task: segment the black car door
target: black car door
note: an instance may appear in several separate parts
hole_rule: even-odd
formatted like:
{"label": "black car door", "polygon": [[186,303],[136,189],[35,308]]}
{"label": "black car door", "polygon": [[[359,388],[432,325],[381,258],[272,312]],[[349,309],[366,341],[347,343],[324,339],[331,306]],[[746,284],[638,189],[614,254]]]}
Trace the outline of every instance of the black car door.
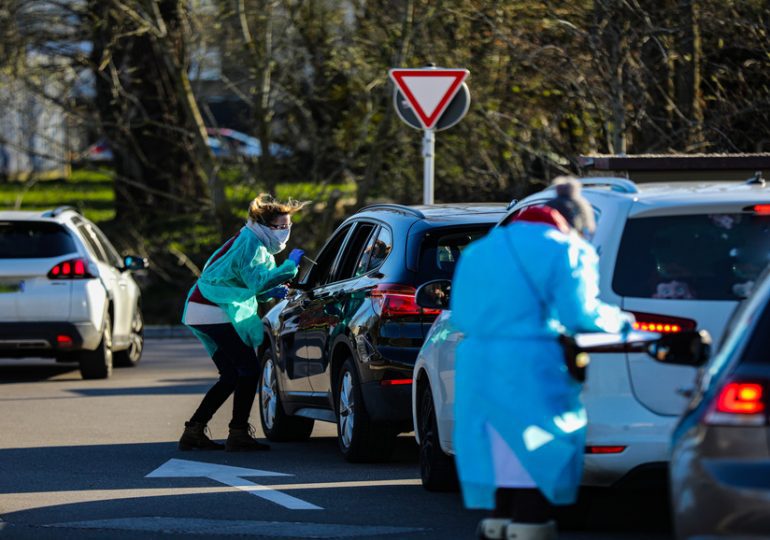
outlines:
{"label": "black car door", "polygon": [[313,394],[323,401],[331,389],[329,369],[331,352],[330,348],[337,336],[344,332],[347,324],[363,302],[365,295],[357,288],[358,280],[356,270],[360,259],[374,233],[377,226],[373,223],[361,221],[355,224],[340,255],[337,260],[330,281],[315,290],[314,297],[305,314],[306,325],[298,330],[306,347],[308,375]]}
{"label": "black car door", "polygon": [[317,323],[313,309],[317,299],[316,294],[331,280],[335,264],[348,236],[352,229],[352,224],[347,224],[337,230],[323,248],[316,258],[316,262],[307,270],[299,281],[297,291],[290,297],[280,316],[279,346],[278,351],[279,367],[283,372],[282,389],[289,399],[304,401],[310,401],[312,391],[308,377],[309,372],[308,359],[310,354],[305,337],[307,328]]}

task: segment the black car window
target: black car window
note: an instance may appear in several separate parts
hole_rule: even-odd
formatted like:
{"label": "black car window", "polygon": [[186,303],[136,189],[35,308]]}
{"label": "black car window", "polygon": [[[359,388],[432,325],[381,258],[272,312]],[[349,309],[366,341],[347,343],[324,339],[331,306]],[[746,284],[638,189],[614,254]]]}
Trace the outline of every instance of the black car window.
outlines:
{"label": "black car window", "polygon": [[463,250],[473,241],[482,237],[487,233],[489,226],[485,226],[459,230],[455,229],[435,229],[426,233],[422,242],[420,256],[420,262],[418,270],[421,282],[433,279],[451,279],[458,261]]}
{"label": "black car window", "polygon": [[322,250],[316,259],[316,263],[310,269],[305,282],[309,287],[316,287],[327,283],[330,281],[335,261],[342,245],[350,230],[352,225],[346,225],[335,233]]}
{"label": "black car window", "polygon": [[97,241],[95,236],[86,224],[79,224],[77,227],[84,241],[89,249],[99,261],[109,264],[107,256],[102,247]]}
{"label": "black car window", "polygon": [[50,258],[77,252],[76,244],[70,234],[59,224],[46,222],[8,221],[0,221],[0,259]]}
{"label": "black car window", "polygon": [[616,293],[626,297],[716,300],[739,300],[748,296],[756,280],[770,260],[770,216],[739,213],[633,218],[628,220],[622,237],[613,278],[613,288]]}
{"label": "black car window", "polygon": [[386,226],[381,226],[377,234],[372,236],[366,248],[362,254],[356,273],[356,275],[361,275],[376,269],[380,267],[392,250],[392,234]]}
{"label": "black car window", "polygon": [[742,363],[755,364],[770,365],[770,356],[767,351],[770,350],[770,302],[767,302],[756,325],[754,327],[742,356]]}
{"label": "black car window", "polygon": [[347,279],[355,275],[355,270],[359,261],[365,254],[365,249],[373,233],[376,226],[370,223],[359,223],[356,227],[347,243],[344,251],[339,261],[337,270],[335,274],[335,281],[339,281]]}
{"label": "black car window", "polygon": [[123,267],[123,263],[122,259],[115,248],[100,229],[94,225],[90,227],[95,234],[97,240],[102,247],[110,263],[117,268]]}

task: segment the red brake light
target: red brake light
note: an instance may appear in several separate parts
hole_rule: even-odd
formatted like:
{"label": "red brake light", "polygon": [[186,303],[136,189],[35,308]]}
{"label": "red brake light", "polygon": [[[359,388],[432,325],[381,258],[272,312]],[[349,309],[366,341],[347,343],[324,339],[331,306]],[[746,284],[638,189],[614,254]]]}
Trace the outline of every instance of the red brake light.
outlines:
{"label": "red brake light", "polygon": [[704,419],[705,423],[711,425],[737,425],[752,426],[765,425],[767,421],[766,416],[767,405],[766,400],[766,389],[767,383],[762,381],[729,381],[722,387],[711,408],[707,413]]}
{"label": "red brake light", "polygon": [[717,399],[715,411],[720,412],[734,414],[755,414],[763,412],[765,410],[763,385],[756,383],[731,382],[724,386]]}
{"label": "red brake light", "polygon": [[82,258],[77,258],[70,260],[61,262],[55,266],[49,271],[48,276],[49,279],[87,279],[96,277],[90,270],[88,261]]}
{"label": "red brake light", "polygon": [[412,379],[384,379],[380,381],[381,386],[386,386],[407,385],[412,384]]}
{"label": "red brake light", "polygon": [[678,333],[678,332],[695,330],[697,324],[695,320],[678,317],[640,312],[632,312],[636,319],[634,326],[634,330],[662,333]]}
{"label": "red brake light", "polygon": [[750,208],[753,212],[759,215],[770,215],[770,204],[757,204]]}
{"label": "red brake light", "polygon": [[62,334],[61,335],[57,335],[56,340],[58,346],[63,348],[72,347],[74,343],[72,337]]}
{"label": "red brake light", "polygon": [[588,454],[617,454],[621,453],[625,450],[626,446],[587,446],[584,451]]}
{"label": "red brake light", "polygon": [[388,318],[402,316],[436,315],[440,313],[440,310],[426,309],[422,308],[416,304],[415,297],[415,288],[411,286],[395,284],[379,284],[371,290],[370,295],[375,308],[379,313],[382,318]]}

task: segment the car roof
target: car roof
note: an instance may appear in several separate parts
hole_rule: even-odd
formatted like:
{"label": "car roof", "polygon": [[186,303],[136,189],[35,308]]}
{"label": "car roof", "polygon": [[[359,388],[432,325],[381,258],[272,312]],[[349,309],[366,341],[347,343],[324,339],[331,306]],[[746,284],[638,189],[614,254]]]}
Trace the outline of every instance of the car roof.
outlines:
{"label": "car roof", "polygon": [[[674,209],[691,208],[696,211],[700,208],[707,208],[711,211],[717,211],[721,208],[728,209],[759,203],[770,203],[770,186],[758,182],[732,181],[637,183],[625,178],[614,178],[589,177],[580,179],[584,186],[584,192],[589,199],[592,195],[626,200],[631,204],[630,217],[642,214],[659,213],[664,214]],[[553,192],[553,187],[549,187],[544,190],[526,199],[541,198],[544,194]]]}
{"label": "car roof", "polygon": [[64,218],[72,214],[79,214],[75,209],[68,207],[57,207],[59,208],[36,211],[4,211],[0,210],[0,220],[9,221],[50,221],[61,222],[66,220]]}
{"label": "car roof", "polygon": [[507,203],[455,203],[451,204],[421,205],[410,206],[394,204],[376,204],[365,207],[360,210],[349,219],[367,217],[383,219],[386,215],[390,220],[421,221],[432,224],[473,223],[493,223],[506,213]]}

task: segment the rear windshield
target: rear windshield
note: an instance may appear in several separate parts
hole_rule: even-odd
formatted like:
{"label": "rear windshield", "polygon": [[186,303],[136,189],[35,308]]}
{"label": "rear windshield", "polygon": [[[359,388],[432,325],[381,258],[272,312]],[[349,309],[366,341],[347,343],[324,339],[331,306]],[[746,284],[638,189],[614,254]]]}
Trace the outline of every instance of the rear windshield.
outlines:
{"label": "rear windshield", "polygon": [[440,229],[432,230],[426,233],[421,246],[419,270],[419,281],[426,281],[434,279],[451,279],[458,261],[462,252],[471,242],[484,236],[492,225],[467,229]]}
{"label": "rear windshield", "polygon": [[0,259],[50,258],[72,253],[77,251],[74,241],[68,232],[58,224],[45,222],[28,222],[18,221],[4,222],[0,221]]}
{"label": "rear windshield", "polygon": [[613,290],[621,296],[644,298],[727,300],[738,300],[746,297],[751,291],[757,279],[768,264],[770,253],[770,216],[738,213],[632,218],[626,224],[618,254],[613,281]]}

